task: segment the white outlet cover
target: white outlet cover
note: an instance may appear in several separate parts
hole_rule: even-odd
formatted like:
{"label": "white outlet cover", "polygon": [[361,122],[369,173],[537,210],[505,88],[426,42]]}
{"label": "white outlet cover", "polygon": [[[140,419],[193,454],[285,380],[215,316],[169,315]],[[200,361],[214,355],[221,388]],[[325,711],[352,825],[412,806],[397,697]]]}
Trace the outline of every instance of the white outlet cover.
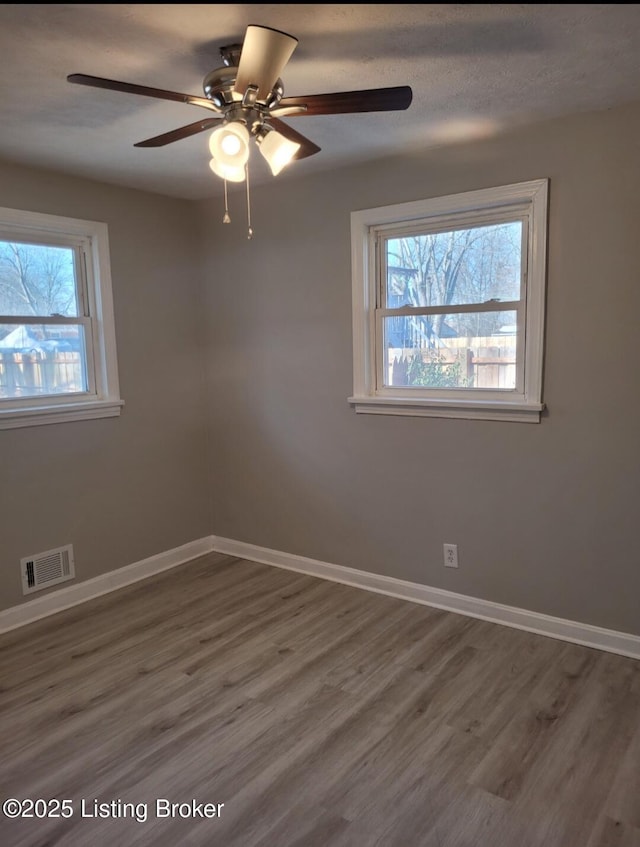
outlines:
{"label": "white outlet cover", "polygon": [[453,544],[443,544],[444,556],[444,563],[445,567],[456,568],[458,567],[458,558],[457,545]]}

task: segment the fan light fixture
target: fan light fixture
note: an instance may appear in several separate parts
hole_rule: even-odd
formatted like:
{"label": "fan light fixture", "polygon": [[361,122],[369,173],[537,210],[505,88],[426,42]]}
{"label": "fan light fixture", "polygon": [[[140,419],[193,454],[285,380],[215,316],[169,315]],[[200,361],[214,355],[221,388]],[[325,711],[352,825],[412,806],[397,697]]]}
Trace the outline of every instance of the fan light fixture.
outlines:
{"label": "fan light fixture", "polygon": [[[248,164],[250,151],[249,144],[251,135],[243,122],[239,120],[233,120],[212,132],[209,141],[209,149],[212,157],[209,163],[211,171],[225,181],[225,208],[223,222],[230,223],[226,182],[247,182],[247,200],[248,238],[252,237],[250,213],[249,170]],[[275,177],[294,159],[302,144],[291,140],[267,125],[263,123],[251,129],[259,149]]]}
{"label": "fan light fixture", "polygon": [[263,25],[248,25],[243,42],[230,44],[219,48],[224,67],[214,68],[203,80],[204,97],[83,74],[70,74],[66,80],[73,83],[183,103],[208,110],[209,117],[137,143],[134,147],[157,148],[214,128],[209,141],[211,171],[224,180],[225,210],[223,222],[228,223],[227,182],[246,182],[248,237],[252,236],[250,217],[249,176],[250,139],[253,138],[275,177],[294,159],[298,160],[319,153],[320,147],[285,123],[281,118],[401,110],[408,108],[412,99],[411,87],[406,86],[284,97],[284,87],[280,75],[294,52],[299,39],[289,34]]}
{"label": "fan light fixture", "polygon": [[249,133],[245,125],[237,121],[226,124],[213,132],[209,141],[209,148],[213,159],[223,167],[232,169],[243,168],[249,158]]}
{"label": "fan light fixture", "polygon": [[301,148],[301,144],[288,139],[280,133],[272,129],[268,128],[266,132],[257,136],[258,149],[268,163],[274,176],[278,175],[284,167],[290,163]]}
{"label": "fan light fixture", "polygon": [[[243,123],[235,121],[215,130],[210,137],[209,146],[211,155],[210,168],[218,176],[229,181],[242,182],[245,177],[245,168],[249,159],[249,146],[250,134]],[[301,144],[290,140],[280,133],[264,124],[255,135],[257,145],[260,152],[268,163],[273,175],[276,176],[290,163],[301,148]]]}
{"label": "fan light fixture", "polygon": [[226,165],[213,158],[210,161],[209,165],[213,173],[225,180],[239,183],[245,181],[245,166],[240,166],[236,167]]}

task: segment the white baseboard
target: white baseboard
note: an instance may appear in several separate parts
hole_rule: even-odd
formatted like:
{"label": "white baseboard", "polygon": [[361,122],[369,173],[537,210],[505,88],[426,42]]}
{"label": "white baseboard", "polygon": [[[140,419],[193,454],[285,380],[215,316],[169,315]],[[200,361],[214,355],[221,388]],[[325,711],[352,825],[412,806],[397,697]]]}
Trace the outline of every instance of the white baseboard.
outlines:
{"label": "white baseboard", "polygon": [[355,569],[217,536],[208,536],[83,582],[66,587],[0,612],[0,633],[22,626],[210,553],[217,552],[302,573],[412,602],[430,606],[503,625],[609,652],[640,659],[640,636],[602,628],[505,605],[391,577]]}
{"label": "white baseboard", "polygon": [[231,539],[212,536],[212,547],[214,551],[294,571],[445,610],[609,652],[640,659],[640,636],[555,617],[398,579],[269,549]]}
{"label": "white baseboard", "polygon": [[0,633],[19,627],[128,585],[184,563],[213,551],[213,536],[208,536],[91,579],[68,586],[0,612]]}

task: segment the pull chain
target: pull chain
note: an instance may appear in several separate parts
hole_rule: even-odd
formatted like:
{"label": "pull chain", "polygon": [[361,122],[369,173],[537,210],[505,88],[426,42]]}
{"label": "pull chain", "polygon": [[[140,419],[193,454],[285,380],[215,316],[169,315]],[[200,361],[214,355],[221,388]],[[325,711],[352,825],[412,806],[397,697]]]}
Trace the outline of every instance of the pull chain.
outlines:
{"label": "pull chain", "polygon": [[245,166],[246,182],[247,204],[247,217],[248,231],[247,238],[252,240],[253,232],[251,225],[251,216],[250,197],[249,176],[249,172],[248,161]]}
{"label": "pull chain", "polygon": [[224,183],[224,198],[225,210],[223,219],[223,223],[227,224],[231,222],[231,220],[228,209],[228,198],[227,185],[227,181],[225,178]]}

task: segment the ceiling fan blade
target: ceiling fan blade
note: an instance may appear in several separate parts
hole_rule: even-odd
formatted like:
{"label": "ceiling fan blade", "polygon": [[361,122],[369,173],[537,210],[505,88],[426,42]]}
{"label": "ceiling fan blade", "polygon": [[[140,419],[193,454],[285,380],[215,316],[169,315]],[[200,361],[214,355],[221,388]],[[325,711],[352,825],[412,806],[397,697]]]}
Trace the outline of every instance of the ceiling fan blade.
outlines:
{"label": "ceiling fan blade", "polygon": [[261,26],[251,25],[247,27],[240,57],[234,91],[243,96],[250,85],[258,88],[256,100],[266,100],[297,45],[298,39],[281,31]]}
{"label": "ceiling fan blade", "polygon": [[284,97],[271,111],[271,115],[278,115],[280,109],[289,109],[293,107],[300,107],[300,111],[297,116],[307,115],[309,116],[381,111],[403,110],[408,108],[412,100],[412,89],[408,86],[394,87],[356,91],[321,94],[297,97]]}
{"label": "ceiling fan blade", "polygon": [[302,135],[282,121],[277,118],[270,116],[268,122],[272,128],[291,141],[300,144],[300,148],[293,158],[297,160],[302,159],[320,152],[321,148],[304,136]]}
{"label": "ceiling fan blade", "polygon": [[160,147],[191,136],[219,125],[221,118],[208,118],[146,140],[137,143],[133,146],[146,148],[153,147]]}
{"label": "ceiling fan blade", "polygon": [[185,103],[202,107],[216,111],[220,111],[211,101],[203,97],[196,96],[160,89],[123,82],[81,74],[72,74],[67,77],[67,82],[111,90]]}

